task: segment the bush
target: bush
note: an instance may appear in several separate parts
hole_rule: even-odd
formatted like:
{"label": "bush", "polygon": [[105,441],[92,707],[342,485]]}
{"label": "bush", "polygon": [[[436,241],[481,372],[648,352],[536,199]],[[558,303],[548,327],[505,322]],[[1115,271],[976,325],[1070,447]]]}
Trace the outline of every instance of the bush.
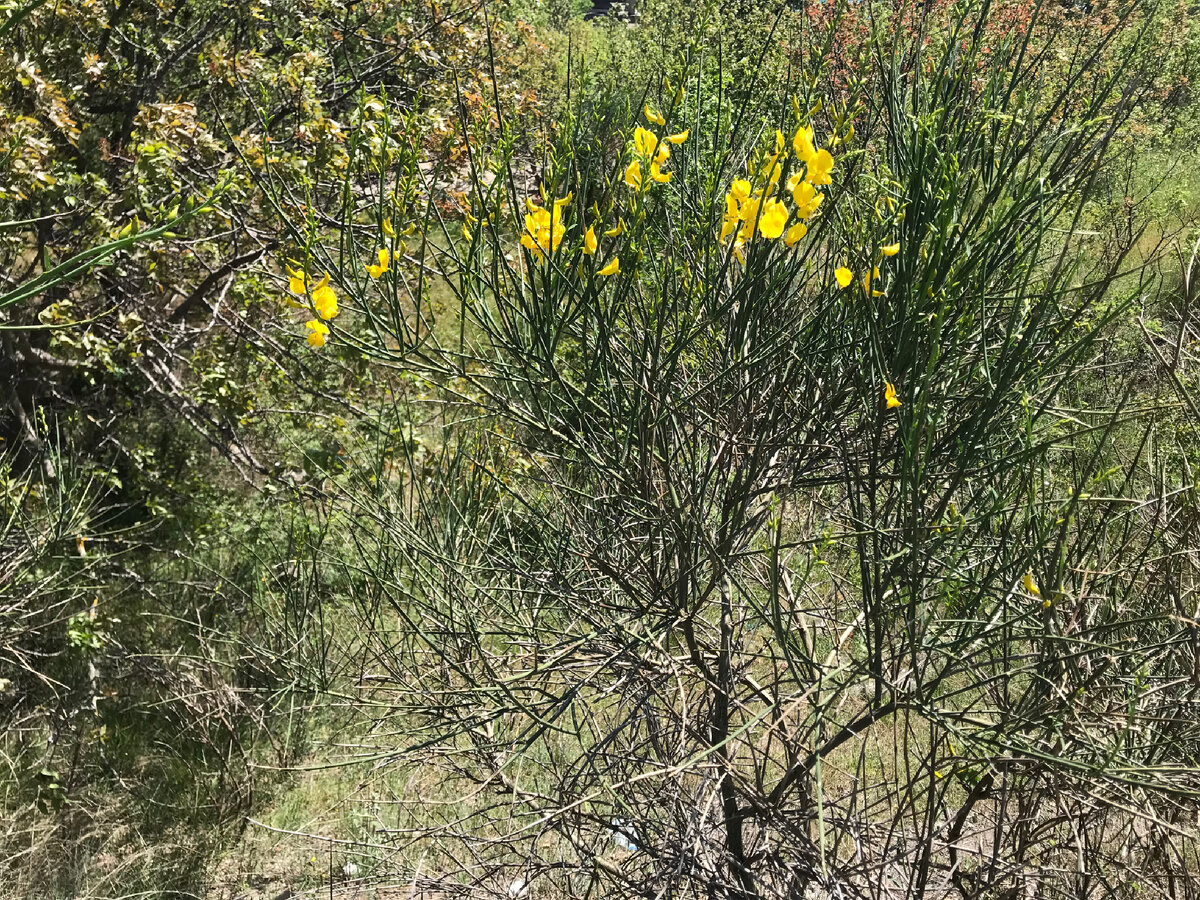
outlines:
{"label": "bush", "polygon": [[[328,338],[411,374],[419,386],[392,381],[395,406],[378,431],[417,421],[423,439],[393,446],[399,463],[365,473],[334,500],[359,546],[363,651],[388,673],[387,706],[414,736],[395,758],[445,768],[476,800],[410,830],[440,844],[444,880],[504,889],[516,877],[554,895],[700,893],[712,896],[798,896],[817,888],[853,897],[957,890],[964,898],[1036,890],[1088,891],[1095,877],[1132,885],[1152,871],[1187,877],[1190,843],[1167,860],[1163,819],[1191,815],[1197,737],[1185,710],[1195,650],[1157,561],[1173,541],[1142,503],[1156,469],[1180,463],[1147,442],[1146,419],[1121,396],[1114,409],[1094,408],[1091,371],[1100,338],[1128,306],[1126,252],[1092,263],[1079,234],[1114,137],[1138,97],[1136,20],[968,5],[942,6],[910,28],[875,19],[850,72],[832,82],[826,56],[803,78],[769,50],[729,74],[717,16],[645,95],[599,79],[583,83],[542,143],[511,130],[495,147],[463,127],[470,177],[462,227],[413,169],[402,204],[383,199],[378,221],[412,223],[416,261],[387,229],[363,232],[349,266],[324,265],[363,315]],[[812,45],[830,47],[849,11],[834,6]]]}

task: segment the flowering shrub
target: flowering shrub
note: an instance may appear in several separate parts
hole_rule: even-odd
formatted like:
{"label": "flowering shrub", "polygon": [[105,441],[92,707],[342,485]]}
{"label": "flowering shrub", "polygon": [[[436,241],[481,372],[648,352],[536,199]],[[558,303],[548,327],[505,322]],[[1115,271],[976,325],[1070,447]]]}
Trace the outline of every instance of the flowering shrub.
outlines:
{"label": "flowering shrub", "polygon": [[[1133,746],[1104,725],[1126,687],[1099,677],[1137,601],[1181,667],[1188,652],[1166,596],[1145,583],[1135,561],[1160,539],[1154,529],[1137,530],[1125,510],[1145,472],[1136,456],[1096,476],[1115,417],[1075,418],[1098,338],[1124,307],[1117,269],[1085,256],[1078,226],[1118,128],[1130,54],[1090,52],[1125,33],[1121,21],[1089,34],[1079,55],[1060,57],[1059,14],[940,6],[879,18],[830,3],[804,50],[815,78],[756,81],[782,69],[772,47],[732,73],[697,40],[674,62],[645,51],[655,75],[644,90],[581,78],[573,103],[540,138],[501,129],[495,142],[462,129],[465,188],[456,194],[415,161],[370,200],[370,221],[344,220],[337,253],[312,243],[352,311],[330,338],[421,384],[393,393],[406,428],[424,411],[426,441],[405,444],[403,465],[344,503],[372,584],[356,633],[389,671],[388,690],[414,732],[411,757],[506,798],[460,819],[436,818],[410,831],[448,843],[438,869],[489,890],[520,878],[564,895],[615,895],[799,896],[816,889],[848,896],[983,894],[1065,879],[1081,852],[1092,866],[1122,866],[1105,837],[1080,850],[1070,835],[1119,833],[1137,797],[1181,791],[1189,777],[1151,762],[1159,752],[1182,761],[1200,737],[1190,725]],[[1022,808],[1067,804],[1039,837],[992,790],[1000,782]],[[374,262],[379,221],[403,222],[413,249]],[[864,53],[828,59],[848,20],[861,24]],[[990,854],[967,863],[960,840],[969,822],[986,833]],[[1148,652],[1122,643],[1120,667],[1152,666]],[[1115,547],[1102,536],[1128,526],[1138,535]],[[1135,689],[1135,720],[1157,704]],[[371,426],[381,434],[397,427],[386,414]],[[720,20],[702,20],[699,32],[720,34]],[[1028,52],[1056,73],[1024,65]]]}

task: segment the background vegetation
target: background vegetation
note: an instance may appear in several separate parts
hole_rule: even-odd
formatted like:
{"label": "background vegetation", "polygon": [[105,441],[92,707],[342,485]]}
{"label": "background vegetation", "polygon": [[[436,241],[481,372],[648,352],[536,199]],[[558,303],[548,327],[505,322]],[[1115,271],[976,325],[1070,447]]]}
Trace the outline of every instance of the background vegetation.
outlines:
{"label": "background vegetation", "polygon": [[921,897],[1195,897],[1200,869],[1198,374],[1197,24],[1186,4],[991,2],[748,4],[654,0],[592,19],[578,2],[46,3],[0,2],[0,888],[4,896]]}

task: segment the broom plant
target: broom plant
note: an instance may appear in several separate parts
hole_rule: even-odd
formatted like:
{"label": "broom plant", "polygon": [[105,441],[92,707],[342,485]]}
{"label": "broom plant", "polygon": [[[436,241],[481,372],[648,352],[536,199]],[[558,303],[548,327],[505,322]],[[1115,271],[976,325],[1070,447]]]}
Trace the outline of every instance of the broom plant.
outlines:
{"label": "broom plant", "polygon": [[434,167],[378,165],[364,204],[348,168],[343,245],[324,252],[317,227],[296,235],[343,289],[359,326],[324,333],[407,379],[379,432],[419,420],[422,437],[396,445],[397,465],[339,483],[363,581],[356,647],[387,679],[379,700],[413,738],[383,756],[443,768],[472,791],[470,814],[429,814],[416,833],[445,847],[445,879],[501,892],[516,874],[540,896],[946,896],[1082,895],[1146,869],[1195,874],[1192,843],[1164,856],[1163,836],[1195,808],[1197,729],[1187,713],[1198,669],[1193,630],[1161,572],[1171,551],[1144,499],[1164,461],[1136,398],[1094,409],[1098,343],[1145,285],[1126,257],[1091,259],[1080,235],[1113,138],[1139,95],[1134,11],[1113,12],[1102,28],[1033,5],[1027,26],[996,35],[992,3],[962,3],[905,31],[880,14],[856,95],[830,88],[827,72],[768,71],[729,90],[719,17],[700,23],[697,42],[640,93],[575,74],[568,109],[541,140],[502,120],[496,133],[464,130],[465,184],[438,195],[452,174]]}

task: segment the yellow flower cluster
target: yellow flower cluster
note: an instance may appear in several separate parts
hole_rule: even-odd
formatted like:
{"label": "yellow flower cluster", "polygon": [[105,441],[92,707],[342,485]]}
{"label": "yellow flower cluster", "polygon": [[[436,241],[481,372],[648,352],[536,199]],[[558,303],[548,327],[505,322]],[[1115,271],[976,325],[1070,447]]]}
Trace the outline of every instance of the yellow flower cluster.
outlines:
{"label": "yellow flower cluster", "polygon": [[[556,252],[564,239],[567,230],[564,220],[565,210],[573,196],[569,192],[565,197],[555,200],[549,211],[531,198],[525,200],[529,212],[525,215],[525,231],[521,237],[521,244],[528,249],[538,262],[544,261],[546,255]],[[594,225],[588,227],[583,236],[582,254],[594,255],[600,246]],[[608,276],[619,272],[619,260],[614,257],[608,264],[599,270],[599,274]],[[619,220],[617,226],[604,232],[605,236],[616,237],[624,231],[624,220]]]}
{"label": "yellow flower cluster", "polygon": [[[679,145],[688,139],[688,130],[661,138],[646,128],[637,126],[633,138],[635,157],[624,170],[624,183],[638,192],[654,183],[668,183],[673,173],[662,171],[670,157],[671,145]],[[531,198],[526,198],[525,230],[521,237],[521,243],[540,263],[549,254],[556,252],[566,235],[565,213],[572,196],[569,192],[566,197],[557,200],[547,209]],[[597,233],[597,223],[593,223],[583,232],[581,251],[584,256],[596,256],[600,247],[600,237]],[[611,276],[620,273],[620,259],[615,256],[596,271],[600,276]],[[618,216],[617,224],[602,232],[604,237],[616,238],[625,232],[625,221]],[[665,118],[647,104],[644,110],[647,120],[656,125],[665,126]],[[593,215],[598,218],[599,210],[593,205]]]}
{"label": "yellow flower cluster", "polygon": [[546,254],[556,252],[565,234],[566,228],[563,222],[563,210],[570,202],[572,194],[568,193],[565,197],[555,200],[550,209],[546,209],[529,198],[526,199],[527,213],[525,217],[526,232],[521,236],[521,244],[528,249],[540,263]]}
{"label": "yellow flower cluster", "polygon": [[[308,330],[307,341],[311,347],[318,348],[323,347],[331,330],[323,322],[335,318],[339,311],[336,293],[329,283],[329,276],[326,272],[318,283],[312,284],[308,275],[301,270],[288,266],[289,290],[300,297],[311,297],[312,306],[318,317],[307,322],[305,326]],[[294,307],[303,308],[302,304],[288,300]]]}
{"label": "yellow flower cluster", "polygon": [[[671,154],[670,144],[678,145],[687,140],[690,132],[687,130],[660,138],[657,134],[639,125],[635,130],[633,140],[636,158],[630,162],[625,171],[623,180],[626,185],[635,191],[639,191],[653,183],[669,183],[673,174],[662,170],[667,163]],[[647,104],[643,110],[648,121],[661,127],[665,125],[665,120],[662,115]],[[643,163],[648,169],[650,181],[646,181],[643,172]]]}
{"label": "yellow flower cluster", "polygon": [[311,294],[312,305],[320,319],[330,320],[336,317],[339,311],[336,293],[329,283],[329,276],[326,272],[320,281],[311,285],[309,276],[304,272],[294,269],[289,266],[287,270],[289,275],[289,288],[292,293],[302,297]]}
{"label": "yellow flower cluster", "polygon": [[[751,171],[748,178],[735,180],[725,198],[725,211],[720,236],[722,244],[734,235],[733,252],[738,261],[744,262],[744,249],[757,233],[770,240],[783,238],[786,246],[792,247],[807,234],[807,221],[817,214],[825,196],[818,188],[831,184],[835,162],[828,150],[815,148],[812,127],[800,126],[791,141],[796,160],[804,165],[804,170],[791,175],[786,184],[786,195],[775,196],[787,156],[784,134],[777,130],[774,150],[757,172]],[[794,209],[789,209],[787,201],[789,196]]]}

